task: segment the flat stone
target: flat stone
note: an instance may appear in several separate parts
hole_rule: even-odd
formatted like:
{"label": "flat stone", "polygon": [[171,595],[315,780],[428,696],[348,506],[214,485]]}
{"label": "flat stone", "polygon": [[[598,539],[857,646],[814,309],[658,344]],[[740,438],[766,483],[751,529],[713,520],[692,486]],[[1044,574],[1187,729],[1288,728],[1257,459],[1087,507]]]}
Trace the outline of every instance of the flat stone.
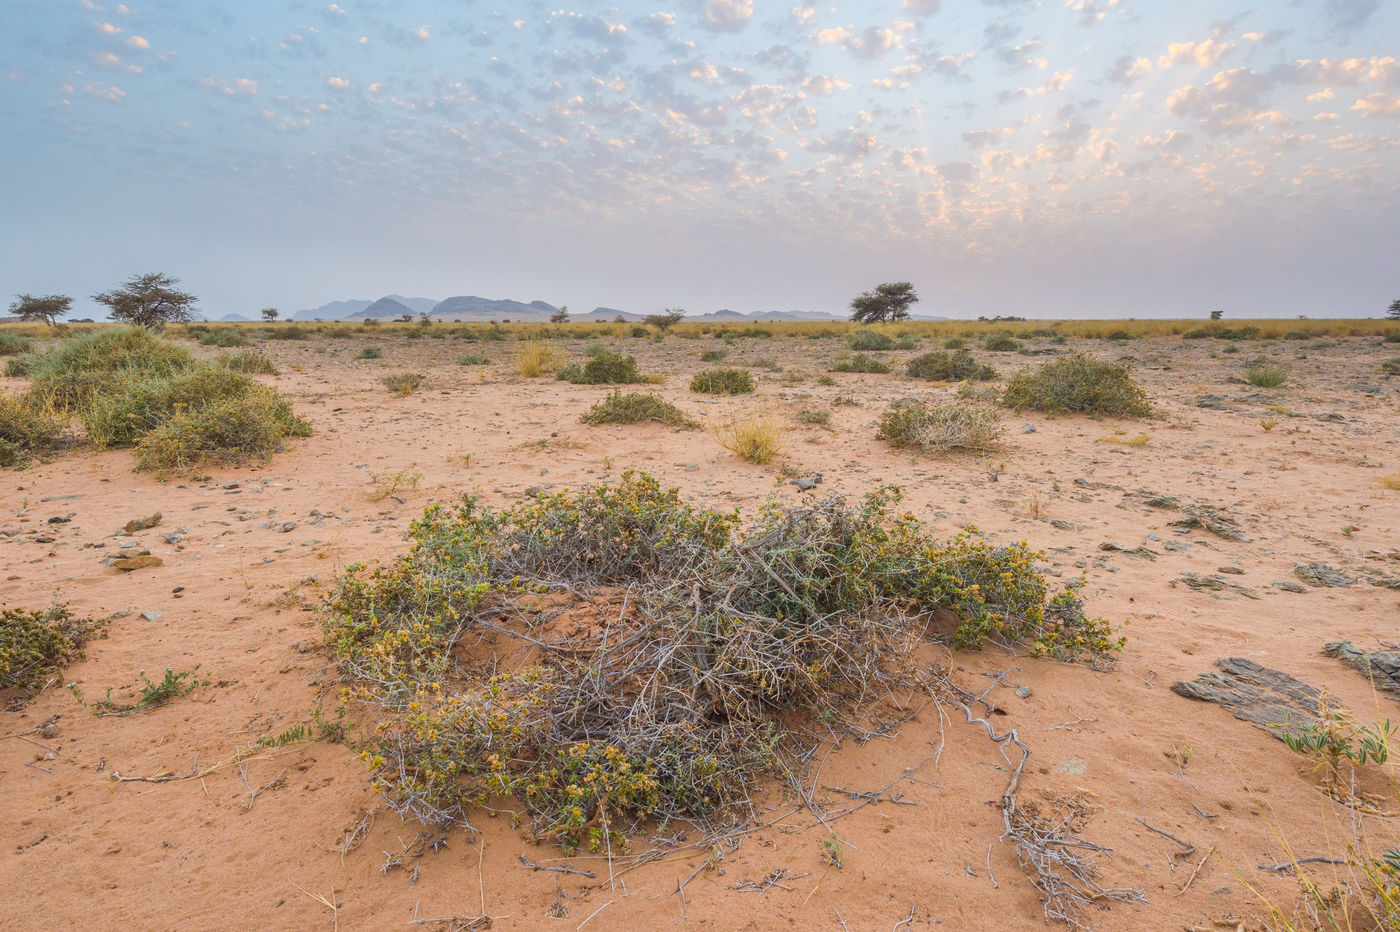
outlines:
{"label": "flat stone", "polygon": [[110,563],[113,567],[124,572],[128,572],[149,567],[163,566],[163,560],[159,557],[147,554],[140,556],[119,558]]}
{"label": "flat stone", "polygon": [[1280,740],[1285,734],[1316,723],[1320,717],[1319,690],[1283,672],[1272,670],[1245,658],[1234,657],[1216,660],[1216,670],[1203,673],[1192,680],[1172,683],[1171,691],[1188,699],[1221,705],[1238,719],[1252,723]]}
{"label": "flat stone", "polygon": [[162,513],[158,512],[154,514],[143,518],[132,519],[125,524],[123,530],[129,534],[152,528],[158,525],[162,519]]}
{"label": "flat stone", "polygon": [[1323,649],[1324,654],[1344,661],[1367,677],[1379,689],[1400,700],[1400,651],[1390,650],[1368,652],[1354,646],[1350,641],[1342,640],[1329,643]]}

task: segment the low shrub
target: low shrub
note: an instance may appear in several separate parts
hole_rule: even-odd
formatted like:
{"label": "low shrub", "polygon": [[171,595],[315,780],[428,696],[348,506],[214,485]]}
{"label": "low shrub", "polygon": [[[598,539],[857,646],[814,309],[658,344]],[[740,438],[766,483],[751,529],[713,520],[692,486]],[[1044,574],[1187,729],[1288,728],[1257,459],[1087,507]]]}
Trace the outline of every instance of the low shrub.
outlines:
{"label": "low shrub", "polygon": [[218,358],[217,364],[233,371],[248,374],[278,375],[278,371],[273,363],[267,356],[255,351],[246,351],[239,353],[223,355]]}
{"label": "low shrub", "polygon": [[461,357],[457,361],[459,365],[467,366],[480,365],[489,365],[489,358],[481,354],[469,354]]}
{"label": "low shrub", "polygon": [[956,337],[945,339],[944,344],[945,349],[952,350],[960,350],[964,348],[967,342],[964,338]]}
{"label": "low shrub", "polygon": [[713,432],[720,445],[743,460],[758,465],[765,465],[773,461],[782,450],[785,430],[778,420],[766,414],[753,415],[738,415],[720,418],[715,423]]}
{"label": "low shrub", "polygon": [[861,351],[887,351],[895,348],[895,340],[883,332],[861,328],[846,335],[846,343],[852,350]]}
{"label": "low shrub", "polygon": [[53,606],[43,611],[16,609],[0,609],[0,688],[18,688],[30,690],[42,687],[48,679],[82,656],[84,645],[101,631],[106,622],[75,618],[63,606]]}
{"label": "low shrub", "polygon": [[1384,374],[1393,375],[1400,375],[1400,357],[1396,357],[1391,359],[1386,360],[1381,363],[1381,370]]}
{"label": "low shrub", "polygon": [[937,454],[960,453],[987,453],[1000,449],[1003,430],[999,412],[994,408],[955,403],[943,404],[908,401],[892,405],[883,413],[878,434],[879,438],[899,447],[911,447]]}
{"label": "low shrub", "polygon": [[987,351],[1007,352],[1013,352],[1021,350],[1023,345],[1005,333],[986,337],[982,344]]}
{"label": "low shrub", "polygon": [[392,392],[404,396],[410,395],[419,388],[422,382],[422,376],[414,373],[399,373],[383,377],[380,382]]}
{"label": "low shrub", "polygon": [[849,358],[838,362],[832,366],[830,371],[844,373],[863,373],[886,374],[891,371],[891,366],[887,363],[861,353],[857,353]]}
{"label": "low shrub", "polygon": [[236,397],[223,397],[191,410],[183,410],[141,435],[133,445],[137,468],[157,472],[187,472],[210,466],[229,466],[252,462],[265,462],[282,449],[284,438],[309,436],[310,424],[292,414],[291,405],[269,390],[262,389]]}
{"label": "low shrub", "polygon": [[940,351],[924,354],[909,361],[906,368],[907,374],[912,378],[934,381],[961,381],[965,380],[986,381],[995,378],[996,372],[992,367],[979,364],[968,351],[962,350],[955,353]]}
{"label": "low shrub", "polygon": [[[1383,343],[1391,344],[1400,343],[1400,332],[1388,333],[1383,339]],[[1306,335],[1304,335],[1305,339]]]}
{"label": "low shrub", "polygon": [[1054,413],[1074,412],[1105,416],[1146,417],[1152,412],[1145,391],[1132,379],[1130,367],[1125,364],[1100,361],[1081,354],[1075,354],[1044,365],[1035,370],[1022,369],[1009,380],[1001,396],[1001,403],[1013,409],[1031,409]]}
{"label": "low shrub", "polygon": [[799,423],[807,425],[824,427],[829,426],[830,416],[830,412],[828,411],[813,409],[803,409],[796,414],[795,418]]}
{"label": "low shrub", "polygon": [[[740,529],[740,516],[691,506],[648,476],[627,472],[619,484],[564,492],[498,513],[474,499],[429,507],[410,529],[406,554],[379,567],[350,566],[323,607],[322,622],[353,701],[373,722],[361,745],[374,785],[399,815],[435,826],[471,826],[472,811],[504,796],[518,799],[535,839],[575,849],[616,850],[644,822],[688,821],[708,840],[746,810],[764,775],[800,773],[808,754],[836,728],[866,719],[875,697],[903,689],[934,691],[944,671],[911,663],[937,612],[957,620],[949,640],[963,648],[990,641],[1028,645],[1032,654],[1097,661],[1123,646],[1103,621],[1087,617],[1074,586],[1054,595],[1025,544],[993,545],[970,527],[949,540],[937,540],[915,517],[895,514],[899,490],[884,487],[854,506],[835,496],[801,507],[773,502]],[[519,654],[511,648],[558,640],[557,607],[585,622],[563,649]]]}
{"label": "low shrub", "polygon": [[1255,387],[1274,388],[1282,385],[1288,380],[1288,371],[1285,367],[1268,365],[1249,366],[1245,371],[1245,377],[1248,382]]}
{"label": "low shrub", "polygon": [[[1308,333],[1301,331],[1291,331],[1284,334],[1284,339],[1288,341],[1305,341],[1311,338]],[[1400,342],[1398,338],[1396,342]]]}
{"label": "low shrub", "polygon": [[19,334],[0,332],[0,356],[17,356],[33,351],[33,341]]}
{"label": "low shrub", "polygon": [[736,368],[714,368],[697,373],[691,380],[690,390],[696,393],[732,395],[750,393],[755,390],[755,383],[749,371]]}
{"label": "low shrub", "polygon": [[581,367],[576,364],[564,367],[556,373],[556,378],[576,384],[635,384],[649,381],[637,369],[635,358],[608,351],[600,354],[590,359]]}
{"label": "low shrub", "polygon": [[624,394],[614,391],[610,396],[594,405],[579,418],[583,423],[593,426],[605,424],[627,424],[654,422],[676,427],[689,428],[697,425],[673,405],[654,395],[642,393],[632,393]]}
{"label": "low shrub", "polygon": [[309,330],[291,323],[287,323],[262,331],[267,339],[289,341],[303,341],[311,339],[313,333]]}
{"label": "low shrub", "polygon": [[370,346],[363,349],[353,358],[357,360],[380,359],[384,356],[381,348],[376,346]]}
{"label": "low shrub", "polygon": [[233,328],[219,328],[198,333],[198,342],[202,345],[223,348],[232,348],[249,346],[250,342],[242,333]]}
{"label": "low shrub", "polygon": [[1126,341],[1134,339],[1134,335],[1124,329],[1115,329],[1105,334],[1104,339],[1111,341]]}
{"label": "low shrub", "polygon": [[32,396],[18,398],[0,394],[0,468],[14,468],[28,465],[35,455],[56,447],[60,441],[64,428],[62,421],[51,412],[39,406]]}
{"label": "low shrub", "polygon": [[639,325],[631,326],[630,335],[634,338],[645,338],[650,336],[651,332],[648,327]]}
{"label": "low shrub", "polygon": [[725,350],[716,349],[707,351],[701,354],[700,359],[705,362],[710,363],[717,363],[723,361],[728,354]]}

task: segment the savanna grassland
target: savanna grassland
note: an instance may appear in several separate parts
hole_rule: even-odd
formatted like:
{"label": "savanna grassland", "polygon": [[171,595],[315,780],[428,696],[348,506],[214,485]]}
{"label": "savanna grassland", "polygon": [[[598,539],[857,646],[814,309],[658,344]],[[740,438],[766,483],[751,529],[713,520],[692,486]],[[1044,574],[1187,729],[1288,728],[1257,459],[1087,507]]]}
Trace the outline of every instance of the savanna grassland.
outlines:
{"label": "savanna grassland", "polygon": [[[431,928],[1038,928],[1059,915],[1090,928],[1396,928],[1400,789],[1395,696],[1322,649],[1334,641],[1383,652],[1400,636],[1400,325],[1381,321],[916,322],[861,329],[845,323],[477,325],[178,325],[119,365],[78,326],[0,330],[7,376],[0,384],[0,559],[3,563],[0,874],[4,928],[106,927]],[[1262,728],[1171,690],[1236,657],[1325,692],[1299,694],[1312,715]]]}

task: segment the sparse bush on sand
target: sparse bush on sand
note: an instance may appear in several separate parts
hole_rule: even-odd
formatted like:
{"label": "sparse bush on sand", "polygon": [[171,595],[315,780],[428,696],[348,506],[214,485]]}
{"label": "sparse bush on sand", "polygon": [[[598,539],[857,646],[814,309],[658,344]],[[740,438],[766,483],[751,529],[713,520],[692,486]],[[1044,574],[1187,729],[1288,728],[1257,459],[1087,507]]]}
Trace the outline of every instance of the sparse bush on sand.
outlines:
{"label": "sparse bush on sand", "polygon": [[654,395],[643,393],[633,393],[623,394],[615,391],[605,399],[598,402],[580,417],[582,423],[594,426],[605,424],[631,424],[649,422],[660,423],[675,427],[687,428],[697,426],[686,415],[673,405]]}
{"label": "sparse bush on sand", "polygon": [[1281,386],[1288,380],[1288,370],[1282,366],[1264,365],[1249,366],[1245,371],[1245,379],[1252,385],[1256,387],[1273,388]]}
{"label": "sparse bush on sand", "polygon": [[723,417],[717,420],[713,428],[716,439],[722,447],[744,460],[759,465],[767,465],[781,452],[785,430],[781,422],[766,414],[744,416],[738,415]]}
{"label": "sparse bush on sand", "polygon": [[27,465],[39,454],[52,449],[59,444],[64,430],[64,424],[54,413],[41,407],[34,398],[0,395],[0,468],[15,468]]}
{"label": "sparse bush on sand", "polygon": [[42,611],[9,608],[0,610],[0,688],[39,689],[51,677],[82,655],[84,645],[102,629],[105,622],[75,618],[62,605],[54,605]]}
{"label": "sparse bush on sand", "polygon": [[690,390],[696,393],[733,395],[754,392],[755,384],[751,374],[744,369],[732,368],[715,368],[699,372],[691,379]]}
{"label": "sparse bush on sand", "polygon": [[911,447],[935,454],[965,453],[984,454],[1000,449],[1003,430],[999,412],[993,408],[961,403],[933,404],[916,401],[907,401],[890,406],[882,416],[878,436],[897,447]]}
{"label": "sparse bush on sand", "polygon": [[455,506],[433,505],[410,527],[408,552],[384,566],[351,566],[323,608],[324,634],[337,653],[351,696],[375,722],[361,746],[374,783],[397,813],[436,826],[470,826],[474,809],[506,796],[520,800],[534,838],[575,850],[615,851],[648,821],[685,820],[709,838],[746,807],[765,773],[802,773],[807,753],[839,723],[864,720],[872,697],[894,689],[939,690],[942,671],[908,661],[934,612],[950,612],[959,622],[953,641],[963,647],[995,639],[1066,659],[1102,657],[1121,646],[1103,622],[1086,617],[1074,589],[1052,596],[1026,545],[993,546],[971,530],[939,542],[914,518],[893,515],[898,490],[883,488],[855,506],[833,496],[809,508],[770,504],[740,531],[739,516],[691,506],[650,477],[628,471],[619,485],[564,492],[500,512],[467,498]]}
{"label": "sparse bush on sand", "polygon": [[1102,416],[1129,417],[1147,417],[1152,411],[1145,392],[1132,377],[1128,365],[1101,361],[1079,353],[1044,365],[1035,370],[1023,369],[1010,378],[1001,396],[1001,402],[1009,408],[1038,410],[1053,413],[1084,413]]}
{"label": "sparse bush on sand", "polygon": [[553,348],[543,343],[531,341],[523,343],[516,349],[516,364],[518,373],[526,378],[536,378],[559,369],[560,362],[559,355]]}
{"label": "sparse bush on sand", "polygon": [[839,361],[831,367],[831,372],[886,374],[891,371],[890,365],[873,357],[861,353],[857,353],[847,359]]}
{"label": "sparse bush on sand", "polygon": [[422,382],[422,376],[414,373],[399,373],[386,376],[381,379],[381,383],[392,392],[402,396],[409,396],[420,387]]}
{"label": "sparse bush on sand", "polygon": [[860,329],[846,335],[846,342],[850,349],[857,351],[886,351],[895,348],[895,340],[886,334],[879,331],[864,329]]}
{"label": "sparse bush on sand", "polygon": [[33,341],[21,335],[7,332],[0,332],[0,356],[16,356],[33,351]]}
{"label": "sparse bush on sand", "polygon": [[217,361],[218,365],[236,372],[252,374],[278,375],[277,369],[271,360],[266,356],[256,351],[246,351],[244,352],[220,356]]}
{"label": "sparse bush on sand", "polygon": [[576,384],[634,384],[649,381],[637,369],[635,358],[607,351],[591,357],[582,367],[575,364],[566,366],[558,371],[556,378]]}
{"label": "sparse bush on sand", "polygon": [[908,362],[906,369],[907,375],[913,378],[932,381],[960,381],[967,380],[986,381],[995,378],[996,372],[992,367],[979,364],[971,354],[964,349],[953,353],[941,351],[932,352],[916,357]]}

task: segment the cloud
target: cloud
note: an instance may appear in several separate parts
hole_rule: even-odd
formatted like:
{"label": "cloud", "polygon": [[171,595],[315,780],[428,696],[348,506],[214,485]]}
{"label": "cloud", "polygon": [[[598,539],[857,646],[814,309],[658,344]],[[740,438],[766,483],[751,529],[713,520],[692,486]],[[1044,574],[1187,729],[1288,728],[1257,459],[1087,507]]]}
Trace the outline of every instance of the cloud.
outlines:
{"label": "cloud", "polygon": [[971,162],[951,162],[938,165],[937,170],[940,175],[949,181],[957,183],[969,183],[977,177],[977,168]]}
{"label": "cloud", "polygon": [[1327,0],[1323,5],[1323,15],[1330,27],[1333,37],[1348,41],[1351,36],[1365,27],[1380,6],[1380,0]]}
{"label": "cloud", "polygon": [[1366,81],[1374,81],[1390,87],[1400,86],[1400,63],[1393,57],[1354,58],[1342,60],[1325,58],[1315,61],[1308,59],[1298,60],[1297,67],[1319,84],[1331,86],[1354,86]]}
{"label": "cloud", "polygon": [[134,48],[142,50],[147,50],[151,47],[149,41],[143,37],[139,36],[131,36],[126,40],[126,44]]}
{"label": "cloud", "polygon": [[910,14],[918,16],[927,16],[938,12],[942,6],[943,0],[903,0],[903,9]]}
{"label": "cloud", "polygon": [[1217,35],[1205,40],[1170,44],[1166,53],[1159,58],[1158,63],[1159,67],[1165,68],[1184,63],[1193,63],[1201,67],[1211,67],[1225,55],[1232,47],[1229,43],[1222,42]]}
{"label": "cloud", "polygon": [[830,75],[817,75],[806,78],[801,85],[803,91],[809,95],[818,96],[829,96],[840,90],[850,88],[850,84]]}
{"label": "cloud", "polygon": [[126,95],[125,91],[116,86],[93,83],[88,83],[83,88],[84,93],[91,97],[119,103]]}
{"label": "cloud", "polygon": [[986,148],[1000,143],[1014,132],[1014,128],[998,128],[994,129],[962,132],[962,140],[973,148]]}
{"label": "cloud", "polygon": [[1197,118],[1202,129],[1209,135],[1235,135],[1249,130],[1258,122],[1266,120],[1276,124],[1287,124],[1291,119],[1286,113],[1264,109],[1264,96],[1276,86],[1278,78],[1243,67],[1217,73],[1204,87],[1188,86],[1173,91],[1167,101],[1168,110],[1174,115]]}
{"label": "cloud", "polygon": [[897,22],[891,28],[871,27],[857,33],[843,27],[826,28],[817,31],[812,38],[819,44],[838,44],[855,57],[864,60],[876,60],[901,44],[901,34],[913,28],[914,24],[906,22]]}
{"label": "cloud", "polygon": [[350,86],[350,81],[342,77],[331,75],[326,78],[325,82],[328,87],[339,90],[345,89]]}
{"label": "cloud", "polygon": [[1126,86],[1130,86],[1137,81],[1146,77],[1152,70],[1152,63],[1147,58],[1135,58],[1131,55],[1125,55],[1118,58],[1105,74],[1104,78],[1109,82]]}
{"label": "cloud", "polygon": [[110,23],[102,22],[94,23],[94,28],[99,32],[105,35],[114,35],[123,31],[121,28]]}
{"label": "cloud", "polygon": [[754,0],[706,0],[705,4],[703,25],[708,29],[719,31],[738,32],[747,25],[754,13]]}
{"label": "cloud", "polygon": [[995,49],[994,56],[1012,71],[1022,70],[1029,67],[1043,69],[1047,67],[1048,63],[1044,57],[1037,57],[1037,53],[1046,48],[1046,44],[1043,40],[1033,39],[1019,46],[1005,46]]}
{"label": "cloud", "polygon": [[131,63],[124,63],[117,55],[104,51],[94,54],[93,61],[95,65],[106,70],[132,74],[141,74],[143,69],[139,66]]}
{"label": "cloud", "polygon": [[206,77],[200,82],[200,86],[211,93],[223,96],[244,95],[254,95],[258,93],[259,84],[256,80],[244,78],[237,79],[231,84],[225,81],[222,76],[212,75]]}
{"label": "cloud", "polygon": [[658,37],[663,35],[675,27],[677,18],[674,13],[656,12],[634,22],[635,27],[640,31]]}
{"label": "cloud", "polygon": [[1400,95],[1389,95],[1377,92],[1368,95],[1356,101],[1350,109],[1358,111],[1367,118],[1384,119],[1400,115]]}
{"label": "cloud", "polygon": [[1149,136],[1144,137],[1135,144],[1137,148],[1146,151],[1157,151],[1172,154],[1178,154],[1190,146],[1195,137],[1189,133],[1173,129],[1169,131],[1161,137]]}
{"label": "cloud", "polygon": [[1079,14],[1076,22],[1082,26],[1091,26],[1103,20],[1106,15],[1113,9],[1118,6],[1122,0],[1070,0],[1065,0],[1065,7],[1070,10]]}

